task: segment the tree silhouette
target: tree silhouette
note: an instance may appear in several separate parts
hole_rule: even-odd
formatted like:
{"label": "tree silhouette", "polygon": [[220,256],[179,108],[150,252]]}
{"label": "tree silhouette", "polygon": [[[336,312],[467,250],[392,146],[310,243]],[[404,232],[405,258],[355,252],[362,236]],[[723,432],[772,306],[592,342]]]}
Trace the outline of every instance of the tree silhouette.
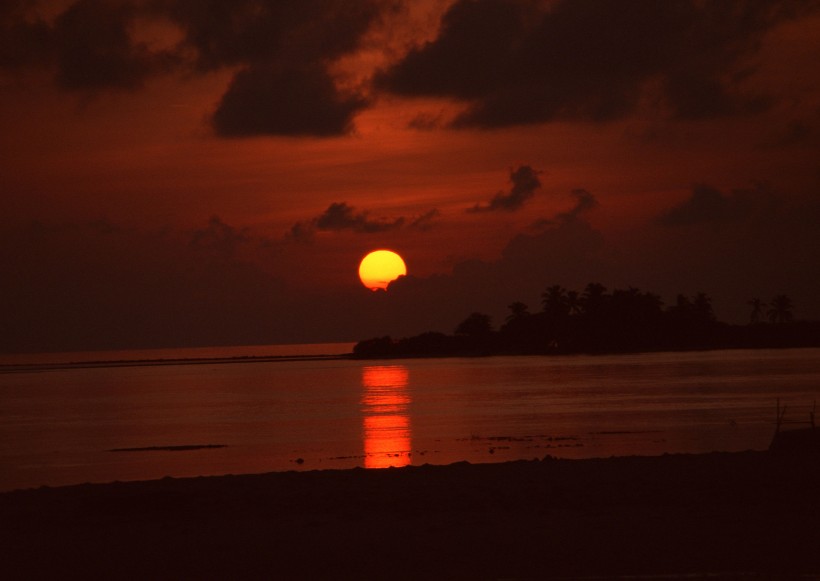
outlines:
{"label": "tree silhouette", "polygon": [[699,322],[711,322],[715,320],[715,316],[713,310],[710,297],[702,292],[697,293],[692,302],[693,318]]}
{"label": "tree silhouette", "polygon": [[589,315],[595,315],[601,312],[605,306],[608,298],[606,287],[599,283],[589,283],[585,288],[580,299],[581,305],[585,313]]}
{"label": "tree silhouette", "polygon": [[517,301],[507,306],[511,313],[507,317],[507,322],[514,321],[525,317],[529,315],[528,306],[522,302]]}
{"label": "tree silhouette", "polygon": [[752,311],[750,315],[750,323],[755,324],[759,323],[762,319],[764,315],[764,310],[767,304],[758,298],[753,298],[747,304],[752,307]]}
{"label": "tree silhouette", "polygon": [[733,325],[718,321],[713,310],[711,297],[701,291],[691,297],[679,293],[673,304],[665,308],[659,295],[632,287],[609,291],[600,283],[589,283],[581,293],[554,284],[541,294],[543,310],[532,314],[525,303],[517,301],[508,305],[509,313],[500,329],[494,330],[489,315],[475,311],[455,327],[453,336],[433,331],[393,341],[389,336],[362,341],[353,350],[357,357],[523,354],[595,353],[730,348],[750,348],[800,346],[820,346],[820,321],[793,321],[793,302],[784,294],[776,295],[767,305],[756,298],[749,301],[752,323],[760,322],[765,316],[774,323],[792,323],[787,325]]}
{"label": "tree silhouette", "polygon": [[543,312],[553,318],[558,318],[569,314],[569,309],[566,295],[566,291],[561,285],[552,285],[542,295],[542,300]]}
{"label": "tree silhouette", "polygon": [[785,323],[791,321],[793,318],[793,304],[790,298],[784,294],[774,296],[770,303],[770,307],[767,313],[769,320],[774,323]]}
{"label": "tree silhouette", "polygon": [[457,335],[463,335],[475,337],[485,336],[492,333],[491,317],[485,313],[473,312],[457,326],[454,332]]}
{"label": "tree silhouette", "polygon": [[565,300],[567,310],[569,315],[576,315],[582,313],[582,304],[578,292],[573,290],[566,293]]}

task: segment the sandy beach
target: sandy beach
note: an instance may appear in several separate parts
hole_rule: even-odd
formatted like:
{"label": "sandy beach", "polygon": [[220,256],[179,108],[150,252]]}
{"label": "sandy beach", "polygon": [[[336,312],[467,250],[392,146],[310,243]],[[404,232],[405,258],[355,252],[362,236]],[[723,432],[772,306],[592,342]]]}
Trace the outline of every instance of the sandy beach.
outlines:
{"label": "sandy beach", "polygon": [[636,576],[711,576],[719,578],[816,578],[820,573],[820,494],[820,465],[816,459],[771,457],[766,451],[579,460],[546,459],[505,463],[409,467],[398,469],[294,472],[73,486],[16,491],[0,495],[4,579],[63,578],[468,579],[522,579]]}

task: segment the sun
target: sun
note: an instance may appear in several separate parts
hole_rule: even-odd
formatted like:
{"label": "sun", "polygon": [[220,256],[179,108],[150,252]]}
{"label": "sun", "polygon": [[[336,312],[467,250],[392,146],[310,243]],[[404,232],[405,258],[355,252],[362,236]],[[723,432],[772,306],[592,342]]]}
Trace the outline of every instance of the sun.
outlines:
{"label": "sun", "polygon": [[371,252],[364,257],[361,262],[359,268],[359,276],[361,281],[364,286],[373,291],[382,290],[387,290],[388,285],[400,276],[406,275],[407,271],[406,266],[402,258],[395,252],[389,250],[380,249]]}

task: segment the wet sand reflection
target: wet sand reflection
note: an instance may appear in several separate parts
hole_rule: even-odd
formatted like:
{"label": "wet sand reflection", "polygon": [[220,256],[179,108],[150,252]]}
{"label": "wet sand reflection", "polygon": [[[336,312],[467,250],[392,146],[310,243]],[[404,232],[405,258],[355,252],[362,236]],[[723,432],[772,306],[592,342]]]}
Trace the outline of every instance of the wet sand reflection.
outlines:
{"label": "wet sand reflection", "polygon": [[411,442],[411,429],[408,411],[410,397],[407,391],[409,373],[407,368],[402,365],[365,366],[362,371],[362,392],[363,436],[366,468],[375,468],[400,467],[410,464]]}

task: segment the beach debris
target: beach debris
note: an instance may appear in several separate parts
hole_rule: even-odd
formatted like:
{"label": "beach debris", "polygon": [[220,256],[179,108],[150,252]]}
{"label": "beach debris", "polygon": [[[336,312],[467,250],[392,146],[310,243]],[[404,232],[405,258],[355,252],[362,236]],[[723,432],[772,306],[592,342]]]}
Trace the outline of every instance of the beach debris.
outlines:
{"label": "beach debris", "polygon": [[784,430],[781,429],[784,422],[787,406],[780,407],[780,401],[778,398],[777,403],[776,430],[769,447],[769,452],[779,455],[820,455],[820,431],[815,426],[816,400],[812,409],[809,413],[809,422],[792,421],[788,422],[793,424],[808,423],[808,427]]}

